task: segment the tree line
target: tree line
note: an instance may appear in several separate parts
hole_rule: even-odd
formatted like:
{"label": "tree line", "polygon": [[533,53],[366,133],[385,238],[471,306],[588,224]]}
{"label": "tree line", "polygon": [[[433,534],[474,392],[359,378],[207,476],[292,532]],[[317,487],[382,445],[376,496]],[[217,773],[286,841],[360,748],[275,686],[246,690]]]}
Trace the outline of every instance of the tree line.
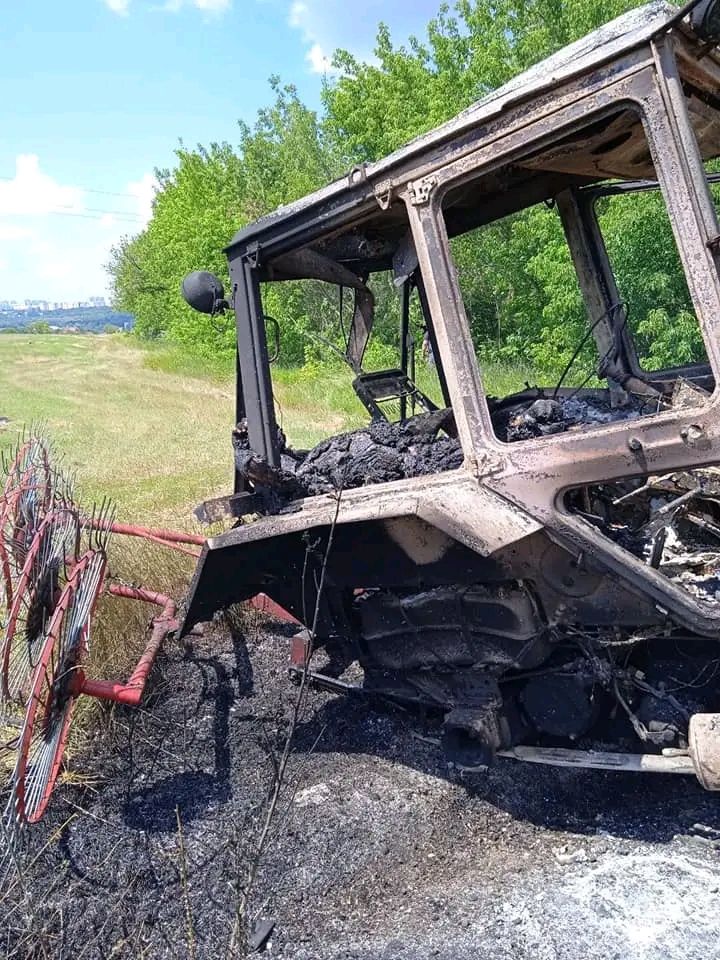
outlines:
{"label": "tree line", "polygon": [[[626,0],[459,0],[452,10],[444,4],[421,36],[397,46],[384,24],[378,27],[374,62],[367,63],[340,49],[333,57],[338,73],[324,80],[320,112],[307,108],[294,87],[270,78],[271,103],[249,124],[239,120],[236,141],[177,148],[175,166],[158,172],[159,188],[149,224],[139,235],[127,238],[112,251],[110,269],[117,308],[134,314],[136,335],[149,339],[164,338],[206,355],[234,351],[234,317],[207,317],[189,310],[179,295],[181,279],[192,269],[209,269],[227,281],[224,247],[239,228],[281,205],[317,189],[359,163],[377,160],[421,133],[437,126],[528,67],[639,3]],[[550,371],[564,366],[583,334],[584,310],[558,217],[543,204],[452,242],[475,343],[484,358],[512,362],[523,360]],[[644,361],[654,366],[697,359],[703,350],[661,197],[638,195],[629,203],[612,199],[602,200],[601,221],[623,299],[632,304],[632,322]],[[263,307],[279,322],[282,364],[300,364],[324,354],[318,335],[333,339],[338,310],[318,284],[282,283],[268,288]],[[397,345],[389,288],[380,292],[378,334],[389,349]],[[324,327],[329,312],[334,326]]]}

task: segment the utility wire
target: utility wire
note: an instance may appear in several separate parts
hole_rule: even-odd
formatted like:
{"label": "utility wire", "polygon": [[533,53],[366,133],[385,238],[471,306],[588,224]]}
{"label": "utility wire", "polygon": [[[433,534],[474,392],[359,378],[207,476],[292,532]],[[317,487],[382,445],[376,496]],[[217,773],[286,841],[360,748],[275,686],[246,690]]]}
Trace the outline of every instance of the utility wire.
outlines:
{"label": "utility wire", "polygon": [[[75,189],[79,189],[86,193],[91,193],[101,195],[137,199],[137,195],[126,192],[119,192],[100,190],[92,188],[79,187]],[[0,180],[10,182],[15,180],[17,176],[8,176],[0,175]]]}
{"label": "utility wire", "polygon": [[[47,211],[48,215],[74,216],[89,219],[99,219],[103,216],[110,215],[122,218],[122,222],[143,223],[143,218],[130,210],[110,210],[99,208],[87,208],[82,212],[66,211],[62,209]],[[133,194],[78,187],[84,193],[133,199],[137,201],[138,197]],[[17,178],[1,175],[0,181],[11,182]]]}
{"label": "utility wire", "polygon": [[[107,215],[116,216],[112,211],[97,211],[93,213],[89,213],[55,210],[53,211],[47,211],[44,215],[53,216],[76,217],[99,221],[103,219],[103,216]],[[142,219],[129,214],[116,217],[118,222],[136,225],[142,224]]]}

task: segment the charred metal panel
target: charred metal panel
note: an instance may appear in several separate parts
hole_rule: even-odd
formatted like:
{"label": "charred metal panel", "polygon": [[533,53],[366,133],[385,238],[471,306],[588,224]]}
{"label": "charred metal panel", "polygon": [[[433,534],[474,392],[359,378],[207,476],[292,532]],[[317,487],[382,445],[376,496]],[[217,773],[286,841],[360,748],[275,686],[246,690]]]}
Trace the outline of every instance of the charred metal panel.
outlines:
{"label": "charred metal panel", "polygon": [[539,665],[548,655],[550,647],[538,612],[527,591],[514,585],[489,586],[485,583],[462,586],[456,584],[400,595],[387,590],[371,595],[358,605],[361,620],[362,648],[361,661],[371,662],[374,667],[391,671],[410,671],[470,667],[480,663],[487,670],[530,669]]}
{"label": "charred metal panel", "polygon": [[236,408],[245,411],[252,448],[272,466],[277,466],[279,462],[276,424],[264,323],[257,276],[253,263],[245,257],[236,257],[230,261],[230,268],[237,328],[238,356],[241,375],[237,390],[242,392],[242,398],[238,397]]}
{"label": "charred metal panel", "polygon": [[[211,619],[216,612],[261,592],[266,594],[309,626],[312,622],[317,596],[317,584],[327,551],[329,527],[321,525],[310,533],[300,532],[261,539],[219,550],[205,549],[190,589],[190,600],[182,628],[184,634],[196,623]],[[375,589],[390,586],[405,590],[460,583],[505,581],[508,573],[496,559],[484,557],[453,540],[434,561],[418,564],[381,523],[365,522],[336,527],[326,573],[327,597],[346,591],[350,597],[355,588]],[[331,619],[321,615],[319,634],[330,631]]]}

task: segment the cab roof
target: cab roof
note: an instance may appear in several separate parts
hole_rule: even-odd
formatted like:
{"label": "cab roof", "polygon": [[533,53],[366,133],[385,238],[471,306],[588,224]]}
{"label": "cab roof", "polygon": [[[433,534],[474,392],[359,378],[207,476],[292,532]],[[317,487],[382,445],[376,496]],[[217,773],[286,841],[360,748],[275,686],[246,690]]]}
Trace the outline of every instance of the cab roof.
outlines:
{"label": "cab roof", "polygon": [[617,18],[537,64],[478,101],[444,124],[418,137],[379,161],[354,168],[346,175],[324,187],[292,203],[283,206],[239,230],[225,250],[231,258],[266,244],[278,252],[297,246],[308,231],[308,241],[328,230],[336,223],[351,219],[353,213],[375,199],[374,187],[400,168],[412,179],[413,161],[426,162],[429,155],[467,131],[497,116],[520,101],[546,93],[576,75],[585,73],[602,64],[646,43],[655,36],[669,29],[678,20],[678,9],[664,0],[656,0]]}

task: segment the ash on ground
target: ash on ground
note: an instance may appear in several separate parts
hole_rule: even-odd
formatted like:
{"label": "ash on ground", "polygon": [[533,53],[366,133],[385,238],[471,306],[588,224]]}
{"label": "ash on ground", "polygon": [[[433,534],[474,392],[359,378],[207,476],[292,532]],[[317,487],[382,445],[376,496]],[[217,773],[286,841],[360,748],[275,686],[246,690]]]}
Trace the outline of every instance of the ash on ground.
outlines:
{"label": "ash on ground", "polygon": [[[449,769],[417,718],[400,711],[312,690],[297,733],[288,782],[251,899],[252,921],[267,920],[272,929],[263,955],[301,960],[519,960],[618,957],[642,960],[703,960],[716,954],[720,928],[718,911],[720,824],[717,801],[690,778],[601,773],[500,762],[486,774],[461,776]],[[237,886],[247,875],[297,691],[287,678],[289,638],[258,622],[239,636],[217,626],[185,650],[170,645],[155,669],[150,696],[141,710],[119,709],[108,717],[108,731],[71,760],[70,779],[58,788],[48,820],[35,832],[20,884],[6,889],[0,898],[5,957],[99,960],[107,958],[212,958],[245,955],[239,947],[229,951],[237,906]]]}

